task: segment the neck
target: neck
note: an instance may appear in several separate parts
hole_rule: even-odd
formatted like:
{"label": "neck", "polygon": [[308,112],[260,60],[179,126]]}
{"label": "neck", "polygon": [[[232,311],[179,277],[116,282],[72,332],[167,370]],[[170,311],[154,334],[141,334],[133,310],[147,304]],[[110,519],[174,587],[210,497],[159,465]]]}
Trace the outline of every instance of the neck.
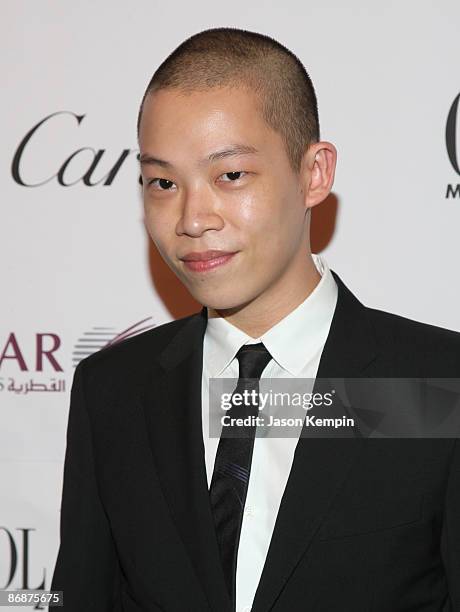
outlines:
{"label": "neck", "polygon": [[208,306],[208,318],[218,317],[224,317],[233,325],[253,338],[257,338],[261,336],[285,317],[304,301],[313,291],[321,279],[320,275],[310,254],[305,254],[298,266],[293,268],[290,273],[276,280],[269,289],[249,302],[234,308],[216,310]]}

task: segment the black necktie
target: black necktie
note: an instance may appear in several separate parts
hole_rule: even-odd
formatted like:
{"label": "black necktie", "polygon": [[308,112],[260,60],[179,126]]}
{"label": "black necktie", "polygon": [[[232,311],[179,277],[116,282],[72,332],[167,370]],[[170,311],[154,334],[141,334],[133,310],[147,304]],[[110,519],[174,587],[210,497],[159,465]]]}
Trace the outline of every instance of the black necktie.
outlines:
{"label": "black necktie", "polygon": [[[223,569],[230,597],[234,608],[236,597],[236,574],[237,554],[244,508],[249,480],[256,427],[251,425],[243,426],[223,426],[217,451],[210,488],[210,498]],[[259,392],[259,379],[271,356],[262,342],[242,346],[236,356],[239,362],[239,377],[237,386],[233,393],[244,393],[245,390]],[[249,416],[258,416],[258,395],[256,395],[257,401],[249,405],[233,403],[227,413],[228,417],[243,418]]]}

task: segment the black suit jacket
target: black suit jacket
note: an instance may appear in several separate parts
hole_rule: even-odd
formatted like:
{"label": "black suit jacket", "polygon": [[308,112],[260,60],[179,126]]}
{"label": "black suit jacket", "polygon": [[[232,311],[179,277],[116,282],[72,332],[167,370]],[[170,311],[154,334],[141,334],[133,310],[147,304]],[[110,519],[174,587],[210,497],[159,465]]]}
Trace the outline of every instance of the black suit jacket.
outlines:
{"label": "black suit jacket", "polygon": [[[206,325],[206,308],[199,313],[157,327],[85,358],[75,370],[69,416],[61,514],[61,542],[51,589],[64,591],[64,612],[159,612],[231,612],[220,562],[209,501],[201,423],[201,381],[203,337]],[[457,438],[439,439],[299,438],[252,612],[421,612],[460,611],[460,445]],[[364,307],[333,271],[339,289],[338,302],[319,366],[318,377],[458,377],[460,372],[460,334]]]}

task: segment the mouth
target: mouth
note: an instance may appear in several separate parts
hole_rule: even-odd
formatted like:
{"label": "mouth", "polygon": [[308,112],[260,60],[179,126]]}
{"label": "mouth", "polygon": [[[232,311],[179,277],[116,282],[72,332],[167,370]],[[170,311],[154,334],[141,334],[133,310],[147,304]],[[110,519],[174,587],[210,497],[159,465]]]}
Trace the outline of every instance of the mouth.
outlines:
{"label": "mouth", "polygon": [[189,253],[180,258],[183,262],[186,268],[194,272],[205,272],[216,268],[226,264],[235,256],[237,252],[230,252],[214,250],[203,252],[197,252]]}

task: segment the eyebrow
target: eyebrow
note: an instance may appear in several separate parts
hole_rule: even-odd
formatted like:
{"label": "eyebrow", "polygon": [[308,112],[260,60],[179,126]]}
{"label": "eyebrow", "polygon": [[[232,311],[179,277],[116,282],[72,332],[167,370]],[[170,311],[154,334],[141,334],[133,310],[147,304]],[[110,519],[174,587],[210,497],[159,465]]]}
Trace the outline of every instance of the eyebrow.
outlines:
{"label": "eyebrow", "polygon": [[[235,144],[211,153],[206,157],[198,161],[198,165],[202,165],[230,157],[249,154],[256,154],[260,152],[254,147],[250,145],[239,144]],[[168,161],[160,159],[152,155],[146,153],[141,155],[140,160],[140,164],[154,165],[158,165],[165,168],[172,168],[174,167],[172,163]]]}

